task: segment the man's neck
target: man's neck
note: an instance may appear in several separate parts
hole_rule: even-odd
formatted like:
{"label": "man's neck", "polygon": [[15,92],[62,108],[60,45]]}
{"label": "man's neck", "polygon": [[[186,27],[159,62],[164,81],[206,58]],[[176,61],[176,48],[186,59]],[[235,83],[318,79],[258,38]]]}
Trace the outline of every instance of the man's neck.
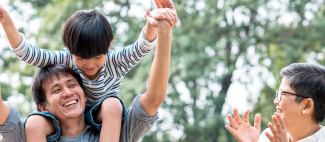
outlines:
{"label": "man's neck", "polygon": [[82,115],[82,117],[73,119],[64,120],[60,121],[59,119],[61,129],[62,131],[62,136],[75,136],[80,134],[83,133],[86,127],[85,119]]}

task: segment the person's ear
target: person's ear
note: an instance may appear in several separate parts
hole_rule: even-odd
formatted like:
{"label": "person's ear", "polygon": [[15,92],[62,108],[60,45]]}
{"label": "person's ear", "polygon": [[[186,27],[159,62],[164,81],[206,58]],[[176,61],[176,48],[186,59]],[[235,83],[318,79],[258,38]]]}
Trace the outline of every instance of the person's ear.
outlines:
{"label": "person's ear", "polygon": [[41,111],[44,112],[48,112],[48,111],[45,105],[43,104],[39,104],[39,106],[38,106]]}
{"label": "person's ear", "polygon": [[302,103],[303,103],[304,107],[303,111],[302,109],[302,114],[305,115],[312,114],[314,109],[314,101],[310,98],[306,98],[308,99],[304,99]]}

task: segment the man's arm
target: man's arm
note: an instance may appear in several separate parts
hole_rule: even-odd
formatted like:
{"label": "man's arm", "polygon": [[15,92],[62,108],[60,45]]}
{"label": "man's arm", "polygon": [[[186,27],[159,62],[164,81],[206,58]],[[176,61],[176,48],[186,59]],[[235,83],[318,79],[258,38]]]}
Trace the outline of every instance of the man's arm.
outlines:
{"label": "man's arm", "polygon": [[1,90],[1,85],[0,87],[0,113],[1,111],[0,120],[0,125],[4,125],[8,118],[10,113],[10,107],[2,101]]}
{"label": "man's arm", "polygon": [[12,19],[9,14],[0,3],[0,22],[2,25],[6,34],[10,44],[12,48],[17,48],[18,46],[21,42],[22,38],[20,34],[14,24]]}
{"label": "man's arm", "polygon": [[146,93],[140,98],[142,106],[144,110],[149,116],[153,116],[157,111],[161,104],[164,100],[166,95],[169,75],[170,65],[171,47],[172,31],[171,27],[167,21],[163,20],[159,20],[157,23],[157,28],[158,38],[157,47],[152,65],[150,72],[148,83],[148,89]]}

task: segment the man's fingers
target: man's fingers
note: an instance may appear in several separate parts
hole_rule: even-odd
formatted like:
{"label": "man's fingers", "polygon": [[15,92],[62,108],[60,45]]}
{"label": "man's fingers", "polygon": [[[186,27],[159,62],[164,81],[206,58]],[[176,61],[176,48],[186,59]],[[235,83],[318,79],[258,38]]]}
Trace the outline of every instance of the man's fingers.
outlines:
{"label": "man's fingers", "polygon": [[260,114],[256,114],[255,116],[254,123],[254,127],[260,131],[261,122],[261,118]]}
{"label": "man's fingers", "polygon": [[174,27],[174,19],[172,15],[167,11],[166,15],[166,19],[169,23],[172,28]]}
{"label": "man's fingers", "polygon": [[244,123],[245,122],[249,122],[249,110],[248,110],[244,113],[243,118]]}
{"label": "man's fingers", "polygon": [[173,26],[172,26],[173,28],[175,24],[176,26],[177,20],[177,16],[173,14],[173,11],[171,10],[166,11],[168,12],[168,16],[169,14],[173,21]]}
{"label": "man's fingers", "polygon": [[236,107],[234,110],[234,117],[238,125],[239,123],[239,126],[242,122],[242,121],[239,115],[238,110]]}
{"label": "man's fingers", "polygon": [[238,129],[238,125],[231,115],[229,114],[228,113],[228,118],[230,123],[233,128],[237,130]]}
{"label": "man's fingers", "polygon": [[174,22],[176,26],[178,19],[177,18],[177,14],[176,10],[171,10],[168,12],[172,12],[171,13],[175,19],[174,21],[176,22]]}

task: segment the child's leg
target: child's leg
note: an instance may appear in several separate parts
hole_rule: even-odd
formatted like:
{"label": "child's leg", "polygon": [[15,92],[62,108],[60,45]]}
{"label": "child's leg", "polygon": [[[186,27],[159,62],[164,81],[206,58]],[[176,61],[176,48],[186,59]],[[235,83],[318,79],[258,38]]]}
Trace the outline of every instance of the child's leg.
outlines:
{"label": "child's leg", "polygon": [[28,118],[25,125],[25,129],[26,141],[29,142],[46,142],[46,136],[49,135],[53,134],[55,131],[55,129],[51,120],[44,116],[38,115],[32,115],[28,117]]}
{"label": "child's leg", "polygon": [[123,108],[121,103],[120,100],[114,97],[110,97],[110,98],[105,99],[102,103],[96,118],[95,119],[96,123],[102,123],[102,125],[100,135],[100,142],[118,142],[120,137],[121,126],[122,122],[122,118]]}

